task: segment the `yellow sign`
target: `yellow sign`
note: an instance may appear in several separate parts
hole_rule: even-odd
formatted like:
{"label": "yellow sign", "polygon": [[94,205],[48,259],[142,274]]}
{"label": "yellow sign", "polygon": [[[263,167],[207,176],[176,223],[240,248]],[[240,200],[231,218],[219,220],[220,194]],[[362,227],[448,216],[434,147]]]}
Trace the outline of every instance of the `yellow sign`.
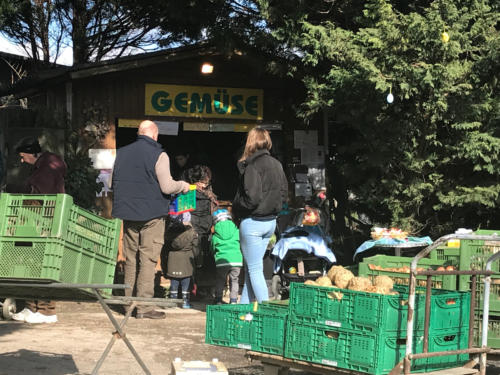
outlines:
{"label": "yellow sign", "polygon": [[139,125],[142,120],[136,119],[125,119],[119,118],[118,121],[118,127],[123,127],[138,128]]}
{"label": "yellow sign", "polygon": [[263,89],[230,88],[203,86],[185,86],[177,85],[145,84],[145,115],[184,117],[211,118],[242,119],[262,120],[263,116]]}
{"label": "yellow sign", "polygon": [[208,123],[187,122],[184,122],[183,125],[183,130],[186,131],[210,131],[210,124]]}

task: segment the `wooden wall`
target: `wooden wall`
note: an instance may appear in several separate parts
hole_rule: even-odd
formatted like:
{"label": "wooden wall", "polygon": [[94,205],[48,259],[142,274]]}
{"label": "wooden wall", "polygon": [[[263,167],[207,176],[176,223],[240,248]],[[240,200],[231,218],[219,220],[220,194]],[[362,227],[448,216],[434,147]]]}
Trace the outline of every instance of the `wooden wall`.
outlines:
{"label": "wooden wall", "polygon": [[[145,104],[145,83],[151,83],[251,88],[259,88],[264,90],[264,122],[271,122],[278,121],[283,122],[285,128],[295,127],[299,122],[293,114],[292,106],[299,94],[299,85],[295,82],[280,79],[266,75],[262,75],[263,67],[256,67],[240,61],[232,60],[228,61],[221,58],[211,60],[215,67],[213,75],[205,76],[200,73],[200,66],[204,60],[200,58],[153,66],[81,79],[73,81],[73,123],[78,127],[83,126],[85,121],[84,111],[91,107],[102,110],[106,120],[112,129],[117,118],[145,118],[144,110]],[[113,130],[105,141],[104,147],[109,147],[113,142]],[[186,119],[182,118],[156,117],[151,119],[174,120],[181,121]],[[220,123],[225,120],[216,120]]]}

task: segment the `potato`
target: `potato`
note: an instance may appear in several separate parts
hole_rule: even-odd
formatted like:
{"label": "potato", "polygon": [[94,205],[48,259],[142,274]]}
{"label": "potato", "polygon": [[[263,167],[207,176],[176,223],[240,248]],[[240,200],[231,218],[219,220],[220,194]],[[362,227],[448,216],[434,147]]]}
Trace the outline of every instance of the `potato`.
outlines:
{"label": "potato", "polygon": [[368,278],[364,277],[354,277],[349,280],[349,282],[347,288],[351,290],[360,291],[364,291],[371,287],[372,285],[371,281]]}
{"label": "potato", "polygon": [[322,276],[316,279],[316,283],[321,286],[327,286],[325,287],[332,286],[332,283],[329,277],[325,276]]}
{"label": "potato", "polygon": [[338,272],[335,276],[334,283],[337,287],[344,289],[346,288],[349,282],[354,276],[352,272],[348,270],[344,269]]}
{"label": "potato", "polygon": [[393,287],[394,283],[392,279],[388,276],[382,275],[378,275],[380,276],[376,276],[374,280],[374,286],[376,286],[384,288],[388,290],[391,290]]}
{"label": "potato", "polygon": [[304,285],[313,285],[317,286],[319,285],[315,282],[317,281],[311,280],[306,280],[304,283]]}
{"label": "potato", "polygon": [[328,270],[327,275],[333,283],[335,276],[340,270],[344,270],[344,267],[336,265],[334,265]]}
{"label": "potato", "polygon": [[385,294],[390,294],[390,291],[387,289],[386,288],[374,285],[369,287],[368,287],[366,291],[370,293]]}

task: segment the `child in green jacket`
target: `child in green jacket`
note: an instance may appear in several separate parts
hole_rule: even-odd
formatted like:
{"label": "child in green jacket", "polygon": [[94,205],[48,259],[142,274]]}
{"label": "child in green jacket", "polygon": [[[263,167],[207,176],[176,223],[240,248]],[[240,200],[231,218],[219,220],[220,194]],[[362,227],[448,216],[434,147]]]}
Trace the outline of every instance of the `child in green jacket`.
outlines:
{"label": "child in green jacket", "polygon": [[243,260],[240,248],[239,237],[239,231],[233,221],[230,213],[225,209],[220,209],[213,213],[214,232],[212,238],[211,245],[211,249],[214,254],[216,266],[216,279],[215,304],[222,304],[222,298],[227,276],[229,275],[230,283],[230,303],[233,304],[237,303],[239,288],[239,276],[241,268],[243,265]]}

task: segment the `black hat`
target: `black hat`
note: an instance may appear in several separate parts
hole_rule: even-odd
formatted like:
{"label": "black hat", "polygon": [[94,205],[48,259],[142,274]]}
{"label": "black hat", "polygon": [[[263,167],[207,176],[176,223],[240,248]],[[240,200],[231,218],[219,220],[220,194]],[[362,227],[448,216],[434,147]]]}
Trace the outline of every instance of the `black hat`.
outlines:
{"label": "black hat", "polygon": [[16,152],[19,153],[37,154],[41,152],[41,147],[39,143],[37,138],[29,137],[25,138],[19,142],[19,144],[16,148]]}

